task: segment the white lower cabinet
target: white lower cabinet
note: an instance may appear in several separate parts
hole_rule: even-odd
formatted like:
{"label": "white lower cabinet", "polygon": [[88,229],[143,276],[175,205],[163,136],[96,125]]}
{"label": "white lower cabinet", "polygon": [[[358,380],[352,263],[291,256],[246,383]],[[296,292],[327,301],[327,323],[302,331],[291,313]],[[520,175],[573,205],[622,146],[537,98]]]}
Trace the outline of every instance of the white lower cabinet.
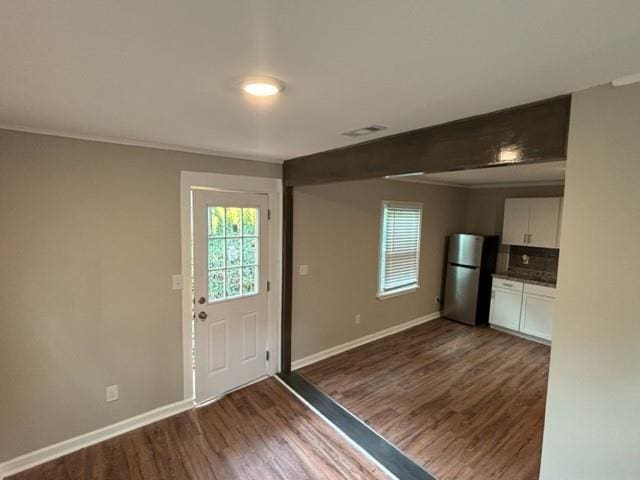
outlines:
{"label": "white lower cabinet", "polygon": [[528,284],[511,280],[495,278],[492,287],[490,315],[489,321],[491,325],[507,329],[534,337],[550,341],[553,318],[553,309],[555,293],[555,288]]}
{"label": "white lower cabinet", "polygon": [[517,331],[519,328],[521,304],[522,300],[522,290],[518,291],[510,290],[502,288],[493,288],[492,293],[490,315],[490,324]]}
{"label": "white lower cabinet", "polygon": [[525,293],[523,296],[520,323],[520,331],[526,334],[542,338],[547,340],[551,340],[551,333],[553,314],[554,299],[552,298],[529,293]]}

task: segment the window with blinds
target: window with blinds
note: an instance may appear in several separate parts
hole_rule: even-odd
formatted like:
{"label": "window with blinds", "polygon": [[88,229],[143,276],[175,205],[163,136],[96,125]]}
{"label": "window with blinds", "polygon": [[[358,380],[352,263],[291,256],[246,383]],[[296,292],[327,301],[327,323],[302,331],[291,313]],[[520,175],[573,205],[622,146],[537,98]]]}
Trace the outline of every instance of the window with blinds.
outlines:
{"label": "window with blinds", "polygon": [[418,282],[422,204],[415,203],[384,201],[382,207],[380,254],[380,269],[378,296],[382,297],[418,288]]}

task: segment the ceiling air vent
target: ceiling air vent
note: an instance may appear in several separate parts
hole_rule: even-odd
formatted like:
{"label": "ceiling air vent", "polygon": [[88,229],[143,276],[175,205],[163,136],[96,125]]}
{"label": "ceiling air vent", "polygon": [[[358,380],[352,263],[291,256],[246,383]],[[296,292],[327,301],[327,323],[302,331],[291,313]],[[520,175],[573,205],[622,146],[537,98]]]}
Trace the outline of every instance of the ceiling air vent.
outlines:
{"label": "ceiling air vent", "polygon": [[341,134],[343,135],[353,137],[357,137],[377,132],[383,130],[387,129],[387,127],[379,125],[371,125],[366,127],[365,127],[354,130],[347,132]]}

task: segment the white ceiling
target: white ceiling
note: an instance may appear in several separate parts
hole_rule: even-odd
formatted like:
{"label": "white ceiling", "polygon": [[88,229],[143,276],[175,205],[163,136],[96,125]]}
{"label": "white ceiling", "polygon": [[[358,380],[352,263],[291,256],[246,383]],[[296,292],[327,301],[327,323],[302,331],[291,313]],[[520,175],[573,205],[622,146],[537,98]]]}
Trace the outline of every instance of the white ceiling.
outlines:
{"label": "white ceiling", "polygon": [[[66,1],[4,0],[0,3],[0,126],[58,132],[76,136],[145,142],[268,160],[290,158],[586,88],[640,70],[640,2],[636,0],[538,0],[530,2],[425,0],[190,0]],[[244,75],[276,75],[289,85],[285,92],[276,100],[251,101],[240,94],[236,84]],[[381,133],[354,139],[339,134],[373,123],[390,127]]]}
{"label": "white ceiling", "polygon": [[391,180],[407,181],[411,182],[468,187],[511,186],[518,186],[552,184],[564,184],[566,161],[533,164],[502,166],[428,174],[388,177]]}

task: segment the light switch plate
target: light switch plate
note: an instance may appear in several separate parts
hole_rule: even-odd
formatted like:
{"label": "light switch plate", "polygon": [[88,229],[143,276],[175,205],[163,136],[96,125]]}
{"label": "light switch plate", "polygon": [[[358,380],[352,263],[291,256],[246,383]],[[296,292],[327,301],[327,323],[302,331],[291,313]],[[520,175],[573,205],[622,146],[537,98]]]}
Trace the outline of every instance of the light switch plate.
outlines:
{"label": "light switch plate", "polygon": [[175,290],[180,290],[183,288],[182,275],[178,274],[174,274],[176,275],[172,275],[172,289]]}
{"label": "light switch plate", "polygon": [[307,265],[299,265],[299,274],[302,275],[308,275],[309,270],[309,266]]}
{"label": "light switch plate", "polygon": [[106,387],[106,402],[112,402],[118,400],[119,396],[119,392],[118,385],[112,385]]}

